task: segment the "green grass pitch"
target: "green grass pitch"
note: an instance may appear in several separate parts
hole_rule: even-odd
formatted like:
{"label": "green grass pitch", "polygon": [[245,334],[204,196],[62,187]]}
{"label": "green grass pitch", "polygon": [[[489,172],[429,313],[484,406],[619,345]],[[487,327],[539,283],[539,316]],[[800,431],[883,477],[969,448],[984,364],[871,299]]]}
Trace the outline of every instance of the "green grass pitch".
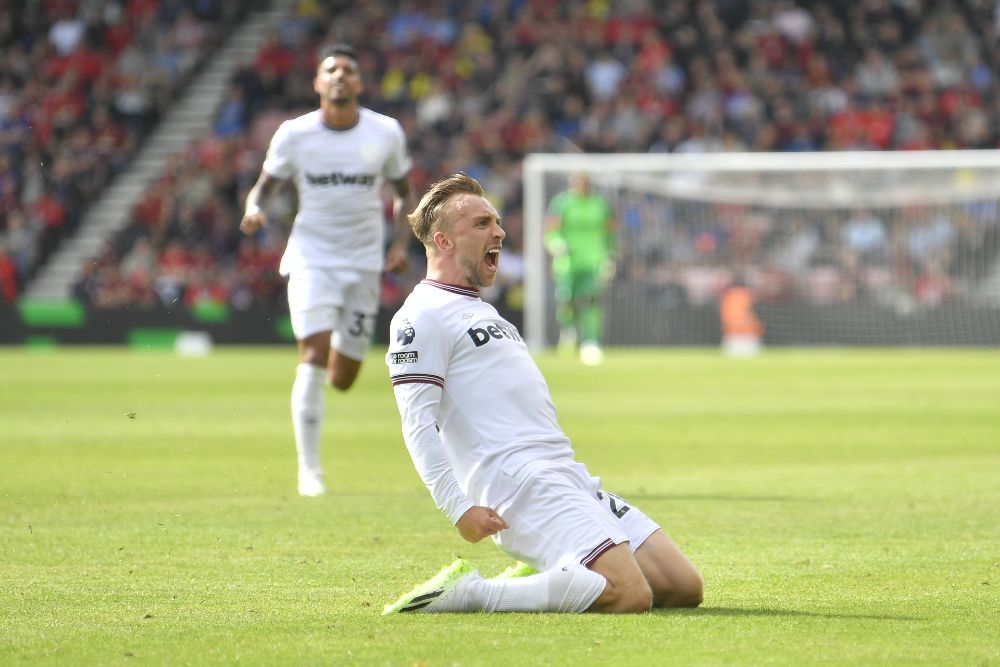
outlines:
{"label": "green grass pitch", "polygon": [[662,523],[704,574],[707,596],[701,609],[616,617],[589,615],[411,615],[382,618],[381,607],[458,555],[470,558],[489,576],[510,563],[491,543],[467,545],[434,508],[405,451],[380,349],[373,351],[354,390],[344,395],[328,392],[323,457],[331,494],[322,499],[299,499],[287,406],[296,353],[292,348],[221,348],[205,359],[123,349],[0,350],[0,664],[502,665],[815,664],[1000,665],[1000,354],[995,350],[769,350],[754,360],[728,360],[714,350],[611,350],[604,365],[592,369],[553,355],[540,355],[563,425],[582,460],[612,489]]}

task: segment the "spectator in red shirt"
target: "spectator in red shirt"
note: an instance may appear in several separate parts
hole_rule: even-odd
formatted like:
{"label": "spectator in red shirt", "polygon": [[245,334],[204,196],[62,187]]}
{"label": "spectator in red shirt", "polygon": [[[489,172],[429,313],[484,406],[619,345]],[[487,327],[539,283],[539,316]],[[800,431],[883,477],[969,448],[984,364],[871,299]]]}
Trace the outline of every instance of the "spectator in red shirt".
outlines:
{"label": "spectator in red shirt", "polygon": [[13,261],[9,255],[5,245],[0,244],[0,298],[4,303],[13,304],[17,297],[18,292],[17,269]]}

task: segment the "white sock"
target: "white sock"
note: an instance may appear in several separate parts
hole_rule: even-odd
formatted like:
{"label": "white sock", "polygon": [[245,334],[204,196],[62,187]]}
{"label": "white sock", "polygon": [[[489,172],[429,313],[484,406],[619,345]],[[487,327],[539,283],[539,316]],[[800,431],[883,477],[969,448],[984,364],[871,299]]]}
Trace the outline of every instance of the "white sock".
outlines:
{"label": "white sock", "polygon": [[300,470],[308,470],[320,473],[319,445],[324,411],[324,388],[326,369],[308,363],[300,363],[297,368],[291,395],[291,413]]}
{"label": "white sock", "polygon": [[470,581],[460,601],[456,600],[458,611],[515,612],[582,612],[589,608],[604,590],[607,582],[603,576],[580,565],[574,565],[561,568],[553,569],[531,576],[512,579],[475,579]]}

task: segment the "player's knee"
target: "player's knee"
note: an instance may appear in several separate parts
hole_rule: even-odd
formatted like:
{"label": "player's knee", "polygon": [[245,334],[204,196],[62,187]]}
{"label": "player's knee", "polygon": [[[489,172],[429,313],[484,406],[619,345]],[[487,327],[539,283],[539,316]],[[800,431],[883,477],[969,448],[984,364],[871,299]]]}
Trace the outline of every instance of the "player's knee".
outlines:
{"label": "player's knee", "polygon": [[327,379],[330,386],[340,391],[346,391],[352,387],[359,374],[361,363],[338,353],[334,352],[327,369]]}
{"label": "player's knee", "polygon": [[351,374],[342,372],[330,371],[327,378],[329,385],[340,391],[346,391],[352,387],[356,379],[356,374]]}
{"label": "player's knee", "polygon": [[677,606],[692,608],[697,607],[704,601],[704,587],[702,578],[696,571],[679,586],[677,594]]}
{"label": "player's knee", "polygon": [[300,343],[299,358],[300,363],[304,363],[317,366],[324,367],[328,366],[329,354],[329,349],[318,343],[316,337],[311,337]]}
{"label": "player's knee", "polygon": [[625,590],[621,592],[616,611],[623,613],[643,613],[651,610],[653,603],[653,593],[649,586],[644,584],[630,586]]}
{"label": "player's knee", "polygon": [[653,605],[653,591],[643,579],[630,579],[615,582],[609,581],[605,590],[600,599],[600,611],[611,613],[640,613],[649,611]]}
{"label": "player's knee", "polygon": [[696,570],[672,576],[669,586],[655,595],[655,604],[659,607],[674,607],[691,608],[698,607],[704,600],[704,587],[702,578]]}

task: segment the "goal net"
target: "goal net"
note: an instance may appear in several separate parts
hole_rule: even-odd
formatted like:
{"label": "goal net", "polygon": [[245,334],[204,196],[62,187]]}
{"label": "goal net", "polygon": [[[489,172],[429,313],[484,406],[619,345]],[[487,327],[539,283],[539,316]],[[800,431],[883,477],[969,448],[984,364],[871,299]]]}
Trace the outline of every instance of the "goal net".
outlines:
{"label": "goal net", "polygon": [[609,345],[703,345],[721,342],[720,296],[737,281],[748,286],[768,345],[1000,345],[1000,151],[929,151],[754,154],[533,154],[524,162],[524,332],[531,347],[545,347],[557,341],[551,262],[543,243],[547,211],[553,197],[567,189],[574,174],[587,173],[591,190],[608,201],[618,224],[615,268],[605,291],[604,344]]}

